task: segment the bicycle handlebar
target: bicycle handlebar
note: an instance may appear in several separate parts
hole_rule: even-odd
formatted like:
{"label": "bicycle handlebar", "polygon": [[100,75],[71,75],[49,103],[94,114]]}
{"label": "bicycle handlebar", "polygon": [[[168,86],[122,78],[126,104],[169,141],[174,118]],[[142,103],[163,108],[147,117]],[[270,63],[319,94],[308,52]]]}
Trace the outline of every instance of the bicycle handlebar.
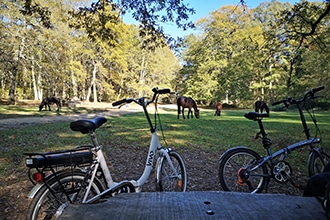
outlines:
{"label": "bicycle handlebar", "polygon": [[314,94],[324,89],[326,87],[322,86],[321,87],[315,88],[312,89],[307,92],[302,99],[298,100],[292,98],[288,98],[277,101],[273,103],[272,102],[272,106],[278,105],[284,103],[284,104],[287,108],[290,104],[298,104],[303,102],[307,99],[311,99],[318,98],[314,96]]}
{"label": "bicycle handlebar", "polygon": [[320,87],[311,89],[310,92],[314,94],[315,93],[324,89],[326,87],[322,86]]}
{"label": "bicycle handlebar", "polygon": [[[121,105],[125,103],[129,103],[134,102],[140,105],[143,103],[140,101],[144,100],[144,97],[143,97],[136,99],[132,98],[124,99],[116,101],[113,103],[112,104],[113,107]],[[170,89],[163,89],[153,88],[152,90],[154,93],[153,98],[144,105],[147,105],[153,102],[158,94],[176,94],[175,92],[171,92]]]}

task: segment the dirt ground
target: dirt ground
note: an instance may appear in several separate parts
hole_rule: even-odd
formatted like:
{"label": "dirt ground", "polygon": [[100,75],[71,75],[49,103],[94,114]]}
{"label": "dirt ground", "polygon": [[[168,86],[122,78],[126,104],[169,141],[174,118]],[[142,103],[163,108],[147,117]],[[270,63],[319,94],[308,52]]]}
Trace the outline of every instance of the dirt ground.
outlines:
{"label": "dirt ground", "polygon": [[[198,149],[180,149],[179,153],[184,157],[186,163],[188,178],[188,191],[217,191],[222,189],[218,183],[218,159],[221,154],[215,154]],[[27,196],[33,185],[28,181],[27,173],[14,173],[4,179],[0,179],[0,220],[10,220],[25,219],[26,212],[29,204]],[[140,148],[129,147],[131,149],[123,148],[111,150],[108,155],[111,161],[112,167],[112,173],[115,180],[136,179],[143,171],[146,156],[144,151],[142,153]],[[0,130],[13,127],[27,126],[41,121],[39,116],[38,120],[31,118],[25,118],[0,120]],[[289,183],[284,185],[276,183],[272,180],[268,193],[282,193],[292,195],[301,195],[302,191],[294,187]],[[102,115],[110,114],[112,115],[127,114],[139,110],[132,108],[128,108],[124,112],[121,108],[119,112],[113,109]],[[150,179],[142,191],[154,191],[155,187],[150,177]],[[54,121],[54,117],[42,117],[44,123]],[[87,115],[71,115],[69,119],[76,118],[83,118]],[[68,120],[67,116],[56,117],[56,120]],[[120,155],[120,157],[114,157],[114,155]]]}

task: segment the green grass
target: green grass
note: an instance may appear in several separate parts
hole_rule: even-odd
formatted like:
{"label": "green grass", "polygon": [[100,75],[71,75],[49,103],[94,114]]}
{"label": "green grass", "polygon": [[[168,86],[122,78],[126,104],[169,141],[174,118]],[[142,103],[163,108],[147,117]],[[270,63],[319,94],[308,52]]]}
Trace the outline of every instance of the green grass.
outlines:
{"label": "green grass", "polygon": [[[211,151],[219,156],[226,150],[232,147],[244,145],[251,148],[264,155],[265,151],[262,147],[260,140],[255,140],[254,137],[258,129],[257,122],[245,119],[243,115],[250,110],[223,110],[221,117],[213,117],[213,110],[201,110],[201,119],[177,119],[177,115],[176,110],[160,109],[161,124],[163,128],[166,141],[169,147],[175,147],[178,151],[181,148],[187,148],[193,151],[204,150]],[[49,124],[42,124],[12,129],[0,130],[0,173],[1,177],[13,172],[25,171],[23,152],[43,152],[61,149],[69,149],[84,144],[90,143],[88,136],[69,130],[69,122],[57,122]],[[150,135],[148,125],[142,112],[118,117],[108,117],[108,122],[97,131],[98,142],[103,145],[106,151],[113,147],[132,147],[141,146],[144,152],[149,145]],[[271,117],[263,119],[265,128],[273,142],[273,151],[277,150],[286,145],[304,139],[298,114],[294,111],[287,112],[271,112]],[[36,113],[35,109],[23,108],[17,107],[10,110],[8,106],[0,106],[0,117],[5,119],[9,115],[12,117],[54,115],[58,113],[45,111]],[[322,144],[326,151],[330,153],[330,125],[329,127],[330,115],[326,112],[317,112],[317,117],[322,134],[323,141]],[[308,157],[308,149],[300,151],[301,155],[293,156],[294,162],[301,166],[306,165]],[[157,129],[162,145],[166,146],[162,138],[160,130],[160,125],[157,121]],[[59,114],[71,114],[72,110],[64,108]],[[99,110],[78,109],[75,112],[94,112]],[[315,133],[313,125],[311,123],[311,135]],[[13,112],[5,116],[4,112],[9,111]]]}

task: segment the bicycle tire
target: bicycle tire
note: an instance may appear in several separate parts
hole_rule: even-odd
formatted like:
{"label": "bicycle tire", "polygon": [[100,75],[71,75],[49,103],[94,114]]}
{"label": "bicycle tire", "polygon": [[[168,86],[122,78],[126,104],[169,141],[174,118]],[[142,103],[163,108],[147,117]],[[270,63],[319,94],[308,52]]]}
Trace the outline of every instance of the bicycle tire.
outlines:
{"label": "bicycle tire", "polygon": [[156,189],[159,191],[164,192],[162,191],[171,192],[182,192],[186,191],[187,183],[187,174],[185,164],[183,159],[178,152],[174,151],[171,151],[168,153],[170,158],[179,177],[175,176],[173,173],[173,171],[170,166],[166,157],[165,156],[161,158],[160,164],[157,166],[156,171]]}
{"label": "bicycle tire", "polygon": [[[219,164],[219,180],[220,184],[224,191],[244,192],[251,193],[260,193],[265,188],[266,180],[266,176],[268,176],[267,169],[266,165],[261,166],[255,170],[249,172],[249,167],[253,167],[256,165],[257,161],[261,159],[258,153],[250,149],[243,147],[237,147],[229,150],[224,153],[221,158]],[[238,177],[242,175],[245,177],[243,182],[241,177]]]}
{"label": "bicycle tire", "polygon": [[310,155],[309,161],[309,165],[308,169],[309,173],[309,177],[310,177],[318,173],[319,173],[323,172],[325,167],[330,161],[330,156],[321,150],[320,155],[318,152],[312,151]]}
{"label": "bicycle tire", "polygon": [[[28,220],[51,219],[57,219],[65,207],[68,205],[69,201],[67,197],[61,188],[59,183],[55,177],[48,179],[47,183],[50,187],[49,189],[45,184],[42,187],[34,197],[31,202],[28,209],[27,218]],[[85,173],[79,170],[68,170],[61,173],[58,178],[70,197],[73,201],[71,202],[76,202],[80,203],[83,198],[85,190],[81,190],[81,184],[85,177]],[[91,189],[90,196],[91,197],[96,195],[104,190],[104,188],[100,181],[96,177]],[[50,188],[55,192],[52,194]]]}

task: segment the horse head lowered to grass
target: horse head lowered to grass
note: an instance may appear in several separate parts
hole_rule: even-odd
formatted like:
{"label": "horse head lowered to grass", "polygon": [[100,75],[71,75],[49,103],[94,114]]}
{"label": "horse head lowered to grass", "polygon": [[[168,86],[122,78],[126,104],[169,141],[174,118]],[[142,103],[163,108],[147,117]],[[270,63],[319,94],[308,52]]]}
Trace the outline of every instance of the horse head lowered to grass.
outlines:
{"label": "horse head lowered to grass", "polygon": [[39,111],[41,111],[44,107],[46,111],[47,110],[47,106],[48,106],[48,110],[51,111],[50,105],[56,104],[57,108],[57,110],[58,112],[61,108],[61,103],[59,98],[55,97],[46,97],[46,98],[42,100],[41,104],[39,106]]}
{"label": "horse head lowered to grass", "polygon": [[264,110],[268,113],[269,113],[269,108],[266,103],[267,102],[259,100],[255,102],[255,112],[263,113],[263,109]]}
{"label": "horse head lowered to grass", "polygon": [[185,119],[184,110],[186,108],[188,108],[188,120],[190,114],[192,119],[193,117],[192,112],[192,108],[194,109],[194,113],[196,118],[198,118],[200,117],[199,112],[199,108],[198,110],[196,102],[190,97],[180,96],[177,98],[178,114],[178,120],[181,112],[182,114],[183,119]]}

